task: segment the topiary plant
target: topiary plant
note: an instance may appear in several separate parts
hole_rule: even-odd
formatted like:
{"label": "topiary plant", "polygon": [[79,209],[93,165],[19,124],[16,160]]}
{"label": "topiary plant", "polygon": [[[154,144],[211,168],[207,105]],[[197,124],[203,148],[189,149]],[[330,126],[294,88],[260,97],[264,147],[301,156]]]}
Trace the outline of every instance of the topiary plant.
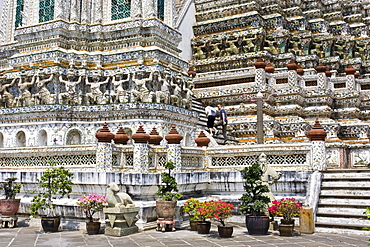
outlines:
{"label": "topiary plant", "polygon": [[178,188],[177,183],[175,177],[173,177],[171,173],[172,171],[175,167],[174,163],[171,161],[167,161],[164,166],[167,170],[167,172],[163,172],[161,175],[162,183],[163,184],[158,187],[158,192],[157,190],[156,195],[160,196],[162,200],[167,201],[171,201],[175,199],[179,199],[182,197],[182,193],[178,193]]}
{"label": "topiary plant", "polygon": [[4,190],[5,194],[5,199],[7,200],[11,199],[15,199],[16,194],[20,192],[20,190],[23,185],[24,184],[16,184],[15,186],[14,181],[18,179],[14,177],[9,178],[5,179],[6,180],[0,188]]}
{"label": "topiary plant", "polygon": [[51,168],[47,169],[39,179],[37,179],[40,188],[40,192],[33,192],[33,194],[38,193],[32,198],[32,203],[30,207],[31,213],[34,216],[38,214],[38,210],[43,209],[47,209],[47,216],[55,216],[53,200],[56,199],[57,194],[61,197],[67,196],[69,199],[69,195],[72,191],[72,185],[73,173],[69,172],[69,170],[64,168],[63,166],[57,167],[55,162],[49,161]]}
{"label": "topiary plant", "polygon": [[268,186],[263,184],[262,177],[263,171],[259,163],[256,163],[251,166],[245,167],[242,171],[241,169],[242,176],[244,180],[244,188],[245,192],[239,200],[242,202],[238,207],[239,211],[245,214],[249,214],[254,216],[258,216],[265,215],[266,210],[268,207],[268,203],[270,203],[270,198],[265,194],[270,191]]}

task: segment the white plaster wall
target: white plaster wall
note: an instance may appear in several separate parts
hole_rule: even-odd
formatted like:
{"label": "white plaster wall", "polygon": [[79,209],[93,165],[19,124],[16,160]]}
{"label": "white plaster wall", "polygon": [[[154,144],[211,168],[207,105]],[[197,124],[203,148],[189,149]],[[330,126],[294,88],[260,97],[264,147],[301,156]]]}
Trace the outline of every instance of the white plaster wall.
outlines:
{"label": "white plaster wall", "polygon": [[191,40],[194,36],[193,30],[192,28],[196,21],[195,16],[195,5],[193,1],[189,1],[189,4],[188,4],[185,12],[182,12],[183,15],[180,16],[181,19],[179,20],[178,29],[182,35],[182,40],[179,44],[178,48],[182,51],[180,55],[183,60],[187,61],[191,60],[192,56],[191,44]]}

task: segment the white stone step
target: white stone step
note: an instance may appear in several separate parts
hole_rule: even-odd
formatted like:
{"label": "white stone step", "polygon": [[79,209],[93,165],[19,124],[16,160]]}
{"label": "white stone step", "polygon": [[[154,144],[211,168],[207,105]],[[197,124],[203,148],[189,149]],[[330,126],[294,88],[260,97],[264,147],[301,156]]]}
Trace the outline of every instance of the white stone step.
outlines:
{"label": "white stone step", "polygon": [[350,227],[370,227],[370,221],[366,219],[349,218],[335,217],[328,217],[318,216],[316,219],[316,224],[319,225],[326,225],[324,224],[331,225],[348,225],[350,229]]}
{"label": "white stone step", "polygon": [[336,188],[370,188],[370,181],[358,181],[354,182],[342,181],[323,181],[321,187]]}
{"label": "white stone step", "polygon": [[320,198],[319,201],[319,207],[322,205],[344,205],[349,206],[353,205],[356,206],[360,206],[369,207],[370,205],[370,199],[346,199],[328,198]]}
{"label": "white stone step", "polygon": [[315,227],[315,232],[326,233],[332,233],[346,235],[352,235],[367,236],[369,235],[369,231],[365,230],[355,230],[351,229],[333,228],[319,227]]}
{"label": "white stone step", "polygon": [[355,216],[362,217],[366,217],[366,215],[364,215],[365,209],[366,208],[351,208],[325,207],[319,207],[317,213],[317,215],[323,214],[327,214],[340,215],[347,216],[349,215],[355,217]]}
{"label": "white stone step", "polygon": [[323,179],[353,179],[351,178],[360,179],[358,178],[365,179],[369,179],[370,181],[370,170],[369,172],[359,173],[324,173],[323,175]]}
{"label": "white stone step", "polygon": [[336,190],[331,189],[327,188],[329,189],[322,189],[320,195],[321,196],[337,196],[341,197],[346,196],[359,196],[370,197],[370,190],[366,190],[354,189],[353,188],[349,189],[334,189]]}

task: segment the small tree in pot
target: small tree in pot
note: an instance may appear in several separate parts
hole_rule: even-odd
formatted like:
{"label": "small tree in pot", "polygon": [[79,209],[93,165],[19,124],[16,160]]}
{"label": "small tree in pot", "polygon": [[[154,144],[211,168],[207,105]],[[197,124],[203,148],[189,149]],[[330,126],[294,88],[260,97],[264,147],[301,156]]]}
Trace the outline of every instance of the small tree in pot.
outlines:
{"label": "small tree in pot", "polygon": [[248,230],[250,234],[262,235],[267,234],[268,229],[270,220],[269,218],[267,209],[270,202],[270,198],[266,194],[270,191],[268,186],[263,184],[262,177],[263,173],[264,173],[259,163],[256,163],[251,166],[246,167],[241,171],[244,182],[244,188],[245,192],[240,199],[241,203],[238,208],[240,212],[246,214],[246,223]]}
{"label": "small tree in pot", "polygon": [[57,168],[55,162],[50,161],[49,163],[51,168],[47,169],[39,179],[37,179],[38,183],[39,183],[40,191],[36,192],[32,192],[38,194],[33,197],[30,208],[32,216],[36,216],[39,210],[46,210],[46,216],[41,216],[41,221],[44,231],[57,231],[59,227],[60,223],[60,216],[55,215],[55,205],[53,202],[57,197],[57,195],[61,197],[67,196],[69,199],[69,195],[72,191],[72,185],[73,173],[69,172],[70,171],[62,166],[58,167]]}
{"label": "small tree in pot", "polygon": [[164,166],[168,171],[161,174],[162,184],[158,188],[156,195],[161,197],[161,200],[156,200],[156,211],[159,218],[169,218],[173,219],[175,214],[175,209],[177,204],[176,200],[181,199],[182,195],[181,193],[178,193],[178,188],[176,180],[172,175],[172,170],[176,167],[172,161],[168,161]]}
{"label": "small tree in pot", "polygon": [[6,182],[3,183],[0,188],[4,190],[5,195],[5,199],[1,199],[0,202],[0,213],[3,215],[15,215],[18,211],[20,203],[20,199],[16,199],[15,197],[17,193],[19,193],[23,185],[21,184],[17,184],[13,183],[18,179],[14,177],[13,177],[5,179]]}

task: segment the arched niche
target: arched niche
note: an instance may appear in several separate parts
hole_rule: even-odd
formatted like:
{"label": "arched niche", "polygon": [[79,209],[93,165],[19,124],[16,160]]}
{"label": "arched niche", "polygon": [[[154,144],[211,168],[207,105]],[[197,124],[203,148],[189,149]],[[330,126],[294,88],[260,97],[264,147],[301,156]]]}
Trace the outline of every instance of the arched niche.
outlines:
{"label": "arched niche", "polygon": [[80,145],[82,141],[81,137],[81,133],[77,130],[72,130],[68,133],[67,138],[66,144],[69,145]]}
{"label": "arched niche", "polygon": [[4,146],[4,138],[2,133],[0,133],[0,148],[3,148]]}
{"label": "arched niche", "polygon": [[183,140],[183,145],[189,147],[189,146],[193,146],[192,143],[192,139],[190,134],[188,133],[186,133]]}
{"label": "arched niche", "polygon": [[23,131],[19,131],[16,135],[16,147],[25,147],[26,145],[26,136],[24,132]]}
{"label": "arched niche", "polygon": [[38,146],[47,146],[47,132],[45,130],[41,130],[38,135]]}

